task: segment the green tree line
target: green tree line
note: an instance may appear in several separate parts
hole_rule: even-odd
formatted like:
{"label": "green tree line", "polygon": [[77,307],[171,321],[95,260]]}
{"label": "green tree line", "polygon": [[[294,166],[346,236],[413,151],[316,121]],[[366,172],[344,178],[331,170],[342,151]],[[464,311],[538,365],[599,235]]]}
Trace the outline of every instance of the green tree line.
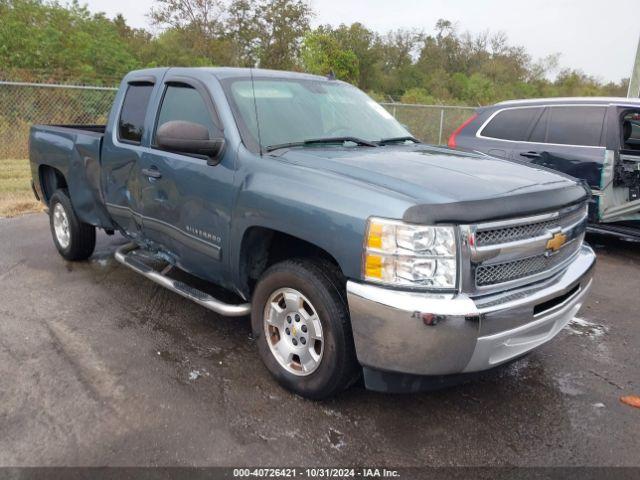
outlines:
{"label": "green tree line", "polygon": [[400,29],[380,34],[359,23],[310,27],[314,13],[306,0],[156,0],[148,15],[157,33],[130,27],[121,14],[113,19],[91,12],[76,0],[67,4],[43,0],[0,0],[0,78],[14,80],[70,82],[113,85],[130,69],[158,66],[246,66],[303,71],[325,75],[333,71],[338,78],[354,83],[380,100],[401,101],[405,103],[483,105],[506,99],[551,96],[626,95],[628,80],[605,83],[578,70],[560,69],[554,80],[548,78],[548,72],[558,70],[558,55],[535,61],[523,47],[511,45],[504,34],[487,32],[476,34],[459,31],[451,21],[439,20],[430,32]]}

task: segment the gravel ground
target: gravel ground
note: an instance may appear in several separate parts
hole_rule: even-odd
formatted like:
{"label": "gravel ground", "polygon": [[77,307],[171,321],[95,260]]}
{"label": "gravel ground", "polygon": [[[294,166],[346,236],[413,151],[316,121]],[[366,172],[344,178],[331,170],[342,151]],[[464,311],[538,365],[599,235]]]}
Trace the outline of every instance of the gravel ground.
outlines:
{"label": "gravel ground", "polygon": [[0,465],[61,465],[385,465],[389,466],[456,465],[593,465],[640,466],[640,410],[620,403],[621,395],[640,394],[640,245],[591,238],[599,256],[593,292],[579,316],[556,339],[518,362],[474,382],[436,392],[401,396],[371,393],[357,385],[336,398],[319,403],[304,400],[280,389],[269,377],[252,344],[248,319],[222,318],[150,282],[115,262],[111,255],[123,238],[100,236],[96,253],[89,261],[71,264],[59,257],[52,244],[45,214],[0,220]]}

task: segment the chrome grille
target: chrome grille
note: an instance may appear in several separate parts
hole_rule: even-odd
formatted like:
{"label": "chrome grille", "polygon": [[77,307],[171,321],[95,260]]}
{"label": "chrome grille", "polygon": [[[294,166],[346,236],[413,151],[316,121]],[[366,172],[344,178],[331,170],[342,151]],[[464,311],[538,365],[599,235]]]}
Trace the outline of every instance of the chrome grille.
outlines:
{"label": "chrome grille", "polygon": [[476,286],[487,286],[511,281],[524,278],[549,270],[565,261],[575,254],[580,246],[580,242],[575,241],[568,245],[555,255],[542,254],[522,259],[509,262],[479,266],[476,270]]}
{"label": "chrome grille", "polygon": [[544,235],[548,231],[563,226],[578,220],[584,213],[583,209],[582,209],[548,220],[539,221],[523,225],[509,226],[479,231],[476,234],[476,245],[481,246],[495,245]]}
{"label": "chrome grille", "polygon": [[[463,249],[463,255],[468,257],[469,270],[463,270],[461,288],[470,293],[487,293],[521,285],[544,279],[568,265],[581,247],[586,228],[587,216],[586,203],[549,212],[521,218],[516,218],[473,225],[461,226],[462,238],[468,238],[467,250]],[[563,235],[564,244],[555,241],[557,235]]]}

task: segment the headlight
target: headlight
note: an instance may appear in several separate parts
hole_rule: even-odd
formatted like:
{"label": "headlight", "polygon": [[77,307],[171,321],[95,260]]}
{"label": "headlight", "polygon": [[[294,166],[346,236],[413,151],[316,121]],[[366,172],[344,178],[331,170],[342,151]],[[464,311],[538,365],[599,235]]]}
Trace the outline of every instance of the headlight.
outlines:
{"label": "headlight", "polygon": [[457,276],[457,257],[456,234],[454,226],[425,226],[408,224],[398,221],[370,217],[367,228],[363,270],[363,278],[368,281],[398,286],[425,287],[447,289],[455,288]]}

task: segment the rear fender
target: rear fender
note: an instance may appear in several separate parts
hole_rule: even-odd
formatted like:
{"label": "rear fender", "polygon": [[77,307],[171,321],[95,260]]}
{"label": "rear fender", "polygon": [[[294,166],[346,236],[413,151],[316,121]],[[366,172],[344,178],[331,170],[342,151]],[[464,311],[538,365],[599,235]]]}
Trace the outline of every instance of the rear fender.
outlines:
{"label": "rear fender", "polygon": [[[100,161],[101,137],[97,135],[88,135],[54,127],[33,127],[30,155],[32,164],[37,165],[38,179],[41,191],[49,196],[53,192],[46,192],[43,184],[45,167],[54,169],[63,177],[69,193],[73,207],[79,219],[85,223],[103,228],[113,229],[114,225],[105,207],[100,186]],[[48,202],[48,197],[42,199]]]}

